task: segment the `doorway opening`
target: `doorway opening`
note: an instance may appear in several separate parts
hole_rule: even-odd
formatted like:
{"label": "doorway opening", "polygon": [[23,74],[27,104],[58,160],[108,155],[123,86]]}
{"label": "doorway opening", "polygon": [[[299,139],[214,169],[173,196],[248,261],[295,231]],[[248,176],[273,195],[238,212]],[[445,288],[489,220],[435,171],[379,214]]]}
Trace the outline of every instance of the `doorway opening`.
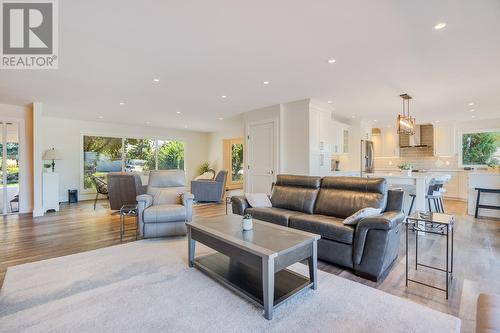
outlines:
{"label": "doorway opening", "polygon": [[223,157],[224,169],[228,171],[227,180],[226,184],[228,189],[238,189],[243,188],[244,174],[244,147],[242,138],[238,138],[234,139],[227,139],[223,140]]}
{"label": "doorway opening", "polygon": [[19,124],[15,122],[10,122],[0,121],[0,153],[1,157],[0,161],[1,165],[0,190],[0,197],[2,201],[0,205],[0,214],[4,215],[16,213],[19,213],[19,158],[20,154],[19,147]]}

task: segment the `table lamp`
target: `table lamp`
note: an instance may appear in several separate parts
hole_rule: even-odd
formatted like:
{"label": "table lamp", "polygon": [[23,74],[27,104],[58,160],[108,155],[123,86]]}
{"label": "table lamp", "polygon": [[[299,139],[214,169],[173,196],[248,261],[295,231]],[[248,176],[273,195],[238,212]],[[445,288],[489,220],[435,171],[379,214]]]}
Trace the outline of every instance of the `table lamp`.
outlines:
{"label": "table lamp", "polygon": [[44,160],[52,160],[52,172],[54,172],[55,166],[55,160],[62,160],[62,157],[59,151],[54,148],[53,148],[46,150],[42,158]]}

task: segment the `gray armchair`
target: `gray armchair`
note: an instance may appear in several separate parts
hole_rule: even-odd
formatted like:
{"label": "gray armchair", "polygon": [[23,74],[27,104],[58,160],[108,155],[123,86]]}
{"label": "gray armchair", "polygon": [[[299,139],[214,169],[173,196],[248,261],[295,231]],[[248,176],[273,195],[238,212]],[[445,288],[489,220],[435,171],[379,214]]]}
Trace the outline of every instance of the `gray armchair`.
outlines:
{"label": "gray armchair", "polygon": [[191,191],[194,195],[194,199],[198,202],[221,202],[224,198],[226,182],[227,175],[228,171],[222,170],[217,175],[214,180],[193,180],[191,183]]}
{"label": "gray armchair", "polygon": [[146,194],[137,196],[139,220],[139,230],[142,237],[147,238],[181,235],[186,235],[186,222],[192,221],[192,209],[193,195],[187,191],[185,180],[185,175],[183,170],[159,170],[150,172]]}

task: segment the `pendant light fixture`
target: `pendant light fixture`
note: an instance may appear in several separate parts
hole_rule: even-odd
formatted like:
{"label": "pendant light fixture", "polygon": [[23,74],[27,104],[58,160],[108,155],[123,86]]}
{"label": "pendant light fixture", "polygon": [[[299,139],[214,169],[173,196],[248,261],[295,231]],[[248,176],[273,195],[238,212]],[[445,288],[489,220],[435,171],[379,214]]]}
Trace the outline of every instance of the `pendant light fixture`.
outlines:
{"label": "pendant light fixture", "polygon": [[415,125],[416,123],[415,118],[410,117],[410,101],[412,97],[406,93],[399,96],[402,98],[403,109],[402,107],[402,114],[399,114],[397,118],[397,130],[398,134],[402,134],[413,135],[415,134]]}

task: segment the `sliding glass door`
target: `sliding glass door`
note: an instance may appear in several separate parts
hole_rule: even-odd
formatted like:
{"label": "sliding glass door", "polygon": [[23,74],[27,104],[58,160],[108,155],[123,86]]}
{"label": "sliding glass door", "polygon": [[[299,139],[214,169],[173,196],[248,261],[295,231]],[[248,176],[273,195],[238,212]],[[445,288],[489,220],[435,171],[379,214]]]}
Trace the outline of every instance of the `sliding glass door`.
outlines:
{"label": "sliding glass door", "polygon": [[0,214],[6,215],[4,214],[19,213],[19,127],[19,123],[0,121],[0,142],[1,166],[0,170],[1,174],[0,181],[0,196],[1,200],[0,209]]}

